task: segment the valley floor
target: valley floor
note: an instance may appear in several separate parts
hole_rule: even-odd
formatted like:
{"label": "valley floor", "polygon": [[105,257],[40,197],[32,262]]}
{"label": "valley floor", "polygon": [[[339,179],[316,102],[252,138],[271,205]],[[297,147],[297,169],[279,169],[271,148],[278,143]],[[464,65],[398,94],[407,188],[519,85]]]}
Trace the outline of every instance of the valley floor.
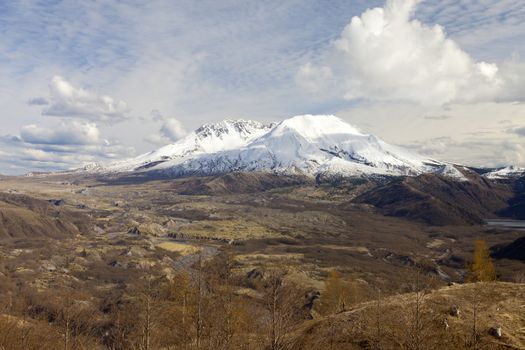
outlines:
{"label": "valley floor", "polygon": [[[0,231],[0,287],[5,325],[16,328],[25,322],[53,329],[62,339],[72,331],[76,342],[85,341],[95,348],[106,346],[100,335],[107,328],[108,332],[124,331],[116,326],[116,318],[123,316],[130,304],[146,313],[133,302],[144,295],[145,281],[155,281],[154,295],[173,306],[176,317],[180,317],[180,300],[166,291],[183,280],[189,280],[189,294],[195,296],[195,281],[205,280],[210,299],[224,298],[249,305],[246,309],[260,314],[259,329],[238,329],[236,334],[267,333],[268,297],[276,278],[293,287],[280,297],[299,296],[290,305],[300,304],[287,321],[291,326],[283,332],[281,341],[293,338],[296,348],[316,348],[314,338],[332,341],[330,348],[371,348],[375,339],[371,329],[359,328],[369,322],[380,290],[385,316],[395,318],[396,310],[412,303],[415,292],[438,290],[424,294],[425,306],[431,314],[432,332],[441,334],[445,318],[449,326],[446,334],[465,345],[470,338],[471,300],[477,285],[444,287],[451,283],[462,283],[477,239],[484,239],[490,247],[509,243],[523,236],[523,231],[484,225],[432,225],[416,220],[385,215],[372,205],[351,201],[371,188],[369,183],[353,183],[338,186],[310,183],[285,183],[273,188],[233,190],[217,179],[139,180],[76,178],[60,175],[4,178],[0,182],[0,209],[4,231]],[[511,348],[523,347],[524,284],[498,283],[481,288],[485,299],[479,310],[480,344],[504,344]],[[494,266],[501,281],[524,281],[525,265],[521,260],[497,259]],[[334,270],[352,309],[345,311],[326,308],[330,277]],[[79,302],[93,315],[92,323],[76,320],[75,327],[89,327],[89,332],[64,326],[68,311]],[[386,322],[381,340],[406,337],[407,329],[399,329]],[[452,318],[446,315],[452,305],[459,305],[464,312],[461,317]],[[502,327],[504,336],[497,339],[487,333],[491,327]],[[139,343],[140,325],[133,323],[127,329]],[[269,340],[257,338],[243,348],[256,348]],[[227,280],[216,281],[217,269],[227,269]],[[358,315],[361,325],[357,328],[344,322]],[[209,311],[219,307],[207,299]],[[408,325],[413,315],[407,314],[403,324]],[[347,332],[354,328],[360,330],[359,336]],[[43,336],[36,326],[33,336]],[[413,348],[407,342],[397,348]],[[250,317],[239,311],[235,317]],[[174,335],[174,343],[185,335]],[[331,332],[338,335],[331,337],[322,332]],[[296,340],[302,329],[306,333]],[[133,348],[131,343],[120,348]]]}

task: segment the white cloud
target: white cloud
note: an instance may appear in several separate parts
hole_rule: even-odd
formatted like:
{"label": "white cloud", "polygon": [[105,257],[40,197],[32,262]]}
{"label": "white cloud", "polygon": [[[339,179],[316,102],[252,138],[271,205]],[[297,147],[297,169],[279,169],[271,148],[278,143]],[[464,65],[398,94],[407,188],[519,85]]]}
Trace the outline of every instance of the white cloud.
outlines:
{"label": "white cloud", "polygon": [[167,118],[163,123],[161,127],[160,132],[163,136],[171,140],[171,141],[175,141],[181,138],[186,135],[186,131],[180,121],[174,118]]}
{"label": "white cloud", "polygon": [[62,170],[76,168],[90,162],[112,161],[132,156],[136,151],[132,148],[123,146],[117,143],[112,143],[105,140],[99,144],[83,145],[54,145],[32,144],[22,142],[10,143],[2,138],[2,148],[9,152],[0,153],[0,164],[13,166],[12,171],[17,174],[31,169]]}
{"label": "white cloud", "polygon": [[485,167],[495,167],[506,166],[510,164],[521,165],[525,162],[525,144],[511,140],[506,140],[498,138],[487,137],[483,139],[473,137],[460,141],[445,137],[438,137],[425,140],[414,143],[405,146],[427,156],[441,158],[447,155],[447,161],[454,161],[457,159],[451,158],[450,154],[461,154],[468,150],[470,157],[477,157],[478,161],[474,161],[467,162],[459,160],[458,163],[467,165]]}
{"label": "white cloud", "polygon": [[49,106],[43,109],[42,114],[48,116],[69,117],[80,118],[93,121],[110,121],[108,122],[120,121],[129,117],[129,110],[126,103],[115,99],[106,95],[100,95],[88,90],[74,86],[63,78],[59,76],[54,76],[51,81],[50,86],[50,91]]}
{"label": "white cloud", "polygon": [[409,148],[415,149],[418,153],[430,156],[440,156],[447,152],[450,148],[455,142],[450,137],[442,136],[443,137],[438,137],[416,142],[406,146]]}
{"label": "white cloud", "polygon": [[[308,85],[305,81],[310,77],[313,84],[318,84],[321,75],[328,79],[335,79],[334,84],[341,87],[339,94],[349,100],[363,99],[385,101],[405,101],[431,105],[439,105],[456,102],[495,101],[523,98],[525,65],[517,62],[499,67],[494,63],[477,62],[458,46],[456,42],[447,37],[445,30],[439,25],[430,26],[413,18],[419,0],[388,0],[383,8],[369,9],[359,16],[355,16],[344,29],[340,37],[336,40],[320,64],[321,69],[308,63],[300,68],[298,76],[303,86]],[[326,66],[330,67],[330,72],[326,71]]]}
{"label": "white cloud", "polygon": [[94,123],[66,120],[43,127],[32,124],[21,127],[19,135],[9,135],[0,137],[1,148],[9,152],[0,153],[0,164],[9,165],[14,173],[34,168],[52,170],[63,170],[78,167],[88,162],[121,159],[135,154],[134,148],[124,146],[117,142],[101,138],[100,131]]}
{"label": "white cloud", "polygon": [[123,146],[119,141],[104,139],[96,122],[106,122],[105,126],[111,126],[115,121],[130,120],[126,103],[73,85],[60,76],[53,76],[49,86],[49,98],[38,97],[27,100],[28,106],[42,106],[42,115],[51,116],[59,118],[47,118],[43,121],[22,124],[17,135],[7,135],[0,138],[0,143],[3,149],[9,151],[10,157],[0,153],[0,166],[7,166],[15,173],[32,169],[61,170],[78,167],[88,162],[113,160],[131,156],[135,154],[135,148],[127,146]]}
{"label": "white cloud", "polygon": [[70,122],[63,122],[58,126],[53,128],[45,127],[40,127],[34,124],[23,126],[20,131],[20,137],[23,142],[34,144],[74,145],[81,145],[96,144],[100,142],[100,133],[96,125],[92,123],[86,123],[75,121]]}
{"label": "white cloud", "polygon": [[[58,155],[53,153],[42,151],[44,150],[28,148],[21,150],[21,160],[40,162],[53,163],[67,163],[71,161],[72,155]],[[84,158],[83,156],[79,158]]]}
{"label": "white cloud", "polygon": [[158,133],[152,134],[144,139],[148,142],[157,145],[163,145],[174,142],[185,136],[187,132],[182,123],[178,119],[174,118],[167,118],[162,115],[158,110],[153,110],[150,114],[153,120],[162,122],[160,129]]}
{"label": "white cloud", "polygon": [[316,93],[325,90],[327,87],[327,82],[331,81],[333,77],[332,70],[328,67],[324,66],[318,67],[308,62],[300,67],[296,75],[296,83],[303,88],[312,93]]}

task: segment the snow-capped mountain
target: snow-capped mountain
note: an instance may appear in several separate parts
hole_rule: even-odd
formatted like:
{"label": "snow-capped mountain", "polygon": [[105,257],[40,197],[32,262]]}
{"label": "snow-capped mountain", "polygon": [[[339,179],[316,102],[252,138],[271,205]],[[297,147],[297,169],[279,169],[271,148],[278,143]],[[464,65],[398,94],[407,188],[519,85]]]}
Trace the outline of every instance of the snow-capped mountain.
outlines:
{"label": "snow-capped mountain", "polygon": [[429,159],[392,145],[388,144],[375,136],[363,133],[335,116],[329,115],[304,115],[290,118],[276,124],[265,125],[254,121],[236,120],[204,125],[179,141],[138,157],[101,167],[92,167],[97,172],[113,172],[148,171],[160,172],[173,176],[202,175],[215,175],[238,171],[244,172],[257,171],[302,174],[315,176],[322,175],[360,176],[365,175],[405,175],[410,176],[425,173],[438,173],[463,179],[463,175],[453,165]]}
{"label": "snow-capped mountain", "polygon": [[522,168],[513,166],[509,166],[503,168],[492,171],[485,174],[483,175],[486,177],[490,179],[507,179],[518,178],[524,176],[525,176],[525,168]]}
{"label": "snow-capped mountain", "polygon": [[274,124],[266,125],[256,121],[238,120],[226,120],[213,124],[205,124],[175,143],[164,146],[157,150],[139,156],[134,158],[110,164],[104,168],[105,171],[116,172],[134,171],[144,169],[153,168],[157,165],[168,161],[178,164],[196,157],[209,154],[215,154],[224,151],[242,148],[255,139],[263,135],[272,129]]}

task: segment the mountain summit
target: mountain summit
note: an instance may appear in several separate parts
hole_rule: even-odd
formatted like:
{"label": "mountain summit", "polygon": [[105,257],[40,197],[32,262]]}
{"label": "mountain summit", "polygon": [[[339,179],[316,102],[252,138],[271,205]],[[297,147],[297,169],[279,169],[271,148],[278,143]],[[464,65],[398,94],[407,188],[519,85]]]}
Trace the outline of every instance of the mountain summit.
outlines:
{"label": "mountain summit", "polygon": [[159,172],[172,176],[205,175],[215,175],[233,172],[249,172],[256,171],[317,176],[352,176],[375,175],[412,176],[424,173],[438,173],[462,179],[462,174],[453,165],[426,158],[399,147],[388,144],[374,135],[366,134],[333,115],[302,115],[290,118],[276,124],[263,124],[255,121],[239,120],[228,120],[213,124],[205,124],[179,141],[156,150],[131,159],[96,168],[96,172]]}

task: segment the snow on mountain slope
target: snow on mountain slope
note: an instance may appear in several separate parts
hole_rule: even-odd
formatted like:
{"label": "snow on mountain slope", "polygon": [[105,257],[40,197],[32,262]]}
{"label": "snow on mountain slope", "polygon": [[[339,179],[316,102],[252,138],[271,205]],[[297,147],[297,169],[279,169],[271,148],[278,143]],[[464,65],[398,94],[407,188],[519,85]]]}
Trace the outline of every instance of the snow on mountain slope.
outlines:
{"label": "snow on mountain slope", "polygon": [[332,175],[357,176],[370,174],[389,175],[416,175],[429,172],[442,173],[463,180],[463,176],[455,167],[419,156],[395,146],[390,145],[372,135],[364,134],[335,116],[325,115],[304,115],[284,120],[267,133],[242,148],[193,158],[181,164],[167,162],[157,167],[175,176],[198,174],[211,175],[234,171],[270,171],[284,173],[297,173],[313,175]]}
{"label": "snow on mountain slope", "polygon": [[484,174],[484,176],[490,179],[502,179],[517,178],[523,176],[525,176],[525,168],[522,168],[513,166],[509,166],[507,167],[492,171],[488,173]]}
{"label": "snow on mountain slope", "polygon": [[453,165],[432,160],[387,143],[372,135],[362,133],[358,129],[331,115],[305,115],[289,118],[277,124],[265,125],[257,122],[240,120],[234,121],[229,120],[214,124],[206,124],[184,138],[174,143],[132,159],[111,164],[102,168],[95,166],[96,172],[109,172],[152,171],[174,176],[203,175],[215,175],[238,171],[248,172],[257,171],[318,176],[404,175],[411,176],[426,173],[437,173],[453,177],[459,180],[466,180],[461,172]]}
{"label": "snow on mountain slope", "polygon": [[274,125],[265,125],[256,121],[236,120],[226,120],[215,124],[205,124],[177,142],[164,146],[157,150],[139,156],[134,158],[110,164],[103,169],[108,172],[122,172],[153,168],[157,165],[170,160],[172,164],[177,164],[196,156],[204,154],[212,154],[223,151],[239,148],[244,146],[254,139],[268,132]]}

